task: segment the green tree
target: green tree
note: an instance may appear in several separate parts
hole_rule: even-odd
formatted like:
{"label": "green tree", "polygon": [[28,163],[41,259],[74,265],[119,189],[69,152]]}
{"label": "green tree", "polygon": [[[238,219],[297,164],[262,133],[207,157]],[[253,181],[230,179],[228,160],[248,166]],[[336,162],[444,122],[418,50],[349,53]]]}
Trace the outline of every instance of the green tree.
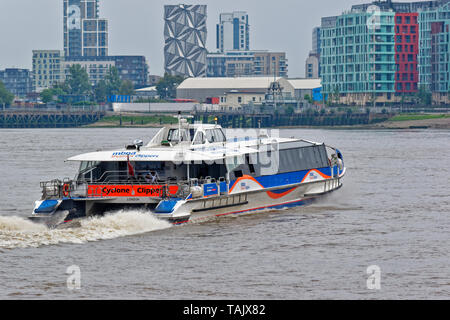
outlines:
{"label": "green tree", "polygon": [[313,100],[309,94],[305,94],[304,99],[306,101],[311,104],[313,104]]}
{"label": "green tree", "polygon": [[104,79],[100,80],[93,88],[93,93],[94,97],[97,102],[106,102],[108,96],[115,95],[132,95],[134,92],[134,87],[133,83],[129,80],[121,80],[119,73],[117,68],[113,66],[109,69],[107,74]]}
{"label": "green tree", "polygon": [[119,90],[119,94],[124,95],[132,95],[134,92],[134,86],[131,80],[125,80],[121,82],[121,85]]}
{"label": "green tree", "polygon": [[104,80],[106,81],[107,89],[107,94],[108,96],[112,95],[116,95],[120,94],[120,89],[122,84],[122,80],[121,79],[117,68],[113,66],[109,70]]}
{"label": "green tree", "polygon": [[419,101],[422,105],[428,106],[432,104],[432,94],[429,89],[426,85],[421,85],[417,93],[417,97]]}
{"label": "green tree", "polygon": [[40,94],[40,95],[42,102],[47,104],[48,103],[52,101],[53,101],[53,93],[52,89],[44,89]]}
{"label": "green tree", "polygon": [[108,89],[108,85],[105,79],[102,79],[94,86],[93,91],[94,98],[96,102],[105,102],[107,101]]}
{"label": "green tree", "polygon": [[165,73],[164,77],[160,79],[160,81],[156,84],[156,88],[161,99],[174,98],[176,97],[176,88],[179,84],[183,82],[185,78],[182,76],[174,76],[170,75],[167,73]]}
{"label": "green tree", "polygon": [[1,80],[0,83],[0,104],[3,108],[4,103],[6,105],[11,105],[14,100],[14,95],[6,89],[3,82]]}
{"label": "green tree", "polygon": [[80,95],[91,94],[92,88],[87,71],[79,64],[75,64],[70,67],[68,76],[65,84],[68,90],[67,94]]}
{"label": "green tree", "polygon": [[55,86],[55,87],[43,90],[40,95],[41,98],[44,103],[48,103],[54,101],[54,97],[66,94],[66,92],[59,86]]}
{"label": "green tree", "polygon": [[339,88],[337,85],[334,87],[333,94],[332,92],[333,99],[335,103],[335,104],[339,104],[340,100],[340,93]]}

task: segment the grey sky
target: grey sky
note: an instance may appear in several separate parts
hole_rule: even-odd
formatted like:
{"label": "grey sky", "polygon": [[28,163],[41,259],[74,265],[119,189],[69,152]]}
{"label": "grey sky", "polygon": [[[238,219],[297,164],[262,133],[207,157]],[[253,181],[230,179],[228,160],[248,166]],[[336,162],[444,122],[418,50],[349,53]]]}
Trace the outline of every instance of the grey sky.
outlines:
{"label": "grey sky", "polygon": [[[352,4],[370,2],[362,0],[228,0],[221,1],[215,0],[188,1],[172,0],[100,0],[100,16],[109,20],[109,55],[145,55],[149,64],[151,74],[163,74],[163,48],[164,44],[163,33],[163,4],[208,4],[208,34],[207,45],[209,51],[215,51],[215,26],[218,21],[219,13],[240,10],[248,12],[250,25],[250,49],[267,49],[275,51],[286,51],[288,60],[290,77],[304,77],[304,61],[311,48],[311,34],[312,28],[319,25],[321,16],[337,15],[350,8]],[[0,0],[0,70],[8,67],[31,68],[31,55],[33,49],[63,49],[63,43],[63,0]]]}

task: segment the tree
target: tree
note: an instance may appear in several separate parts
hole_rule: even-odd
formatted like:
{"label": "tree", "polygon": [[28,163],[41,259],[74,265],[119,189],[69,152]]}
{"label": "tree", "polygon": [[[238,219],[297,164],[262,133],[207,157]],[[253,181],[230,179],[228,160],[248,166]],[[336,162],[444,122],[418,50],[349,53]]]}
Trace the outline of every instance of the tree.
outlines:
{"label": "tree", "polygon": [[41,98],[44,103],[48,103],[54,101],[54,97],[57,96],[64,95],[67,93],[59,86],[55,86],[55,87],[43,90],[40,95]]}
{"label": "tree", "polygon": [[66,81],[66,85],[68,89],[68,94],[76,95],[80,95],[91,94],[92,88],[87,71],[78,64],[75,64],[70,67],[68,77]]}
{"label": "tree", "polygon": [[339,88],[336,84],[336,86],[334,86],[334,89],[332,95],[333,95],[333,99],[336,104],[339,104],[340,100],[340,93]]}
{"label": "tree", "polygon": [[134,86],[131,80],[125,80],[123,81],[122,82],[119,90],[119,94],[124,95],[132,95],[134,92]]}
{"label": "tree", "polygon": [[42,102],[46,104],[52,101],[53,101],[53,93],[52,89],[44,89],[40,94],[40,95]]}
{"label": "tree", "polygon": [[0,104],[2,107],[5,103],[5,105],[11,105],[14,100],[14,95],[6,89],[3,82],[1,80],[0,83]]}
{"label": "tree", "polygon": [[417,93],[417,97],[421,104],[427,106],[431,105],[432,103],[432,95],[429,89],[426,85],[421,85]]}
{"label": "tree", "polygon": [[306,101],[310,104],[313,104],[314,103],[313,100],[309,94],[305,94],[304,99]]}
{"label": "tree", "polygon": [[176,97],[176,88],[179,84],[183,82],[185,78],[182,76],[174,76],[170,75],[167,73],[165,73],[164,77],[160,79],[158,83],[156,84],[156,88],[161,99],[174,98]]}
{"label": "tree", "polygon": [[119,75],[118,69],[116,67],[112,66],[109,70],[104,80],[105,80],[107,88],[107,94],[108,96],[113,95],[118,95],[120,92],[120,88],[122,84],[122,81]]}
{"label": "tree", "polygon": [[108,91],[108,85],[105,79],[103,79],[99,81],[93,89],[93,93],[95,101],[100,102],[105,102],[107,101]]}

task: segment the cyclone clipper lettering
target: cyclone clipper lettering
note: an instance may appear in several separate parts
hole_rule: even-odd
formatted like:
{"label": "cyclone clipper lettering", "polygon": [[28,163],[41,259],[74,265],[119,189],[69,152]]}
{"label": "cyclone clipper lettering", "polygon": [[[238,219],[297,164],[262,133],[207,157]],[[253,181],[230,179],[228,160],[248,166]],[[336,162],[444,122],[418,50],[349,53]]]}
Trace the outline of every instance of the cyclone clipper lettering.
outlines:
{"label": "cyclone clipper lettering", "polygon": [[127,194],[130,193],[130,189],[128,188],[111,188],[105,187],[102,189],[102,193],[106,194],[106,195],[118,193],[123,193]]}
{"label": "cyclone clipper lettering", "polygon": [[139,194],[152,195],[157,195],[161,194],[162,190],[162,187],[152,188],[145,188],[139,187],[137,190],[137,191]]}
{"label": "cyclone clipper lettering", "polygon": [[[121,197],[132,196],[140,196],[159,197],[163,194],[164,186],[127,186],[90,186],[89,191],[88,190],[90,196],[117,196]],[[170,187],[168,191],[172,193],[176,193],[177,191]]]}

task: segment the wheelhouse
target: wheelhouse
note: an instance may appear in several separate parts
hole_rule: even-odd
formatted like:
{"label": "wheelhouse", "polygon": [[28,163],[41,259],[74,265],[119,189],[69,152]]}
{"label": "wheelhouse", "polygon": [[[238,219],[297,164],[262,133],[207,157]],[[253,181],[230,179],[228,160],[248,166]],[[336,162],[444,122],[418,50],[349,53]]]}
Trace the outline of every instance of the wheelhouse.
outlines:
{"label": "wheelhouse", "polygon": [[92,184],[126,184],[130,183],[134,184],[138,183],[147,184],[160,184],[187,181],[191,178],[198,178],[199,180],[210,179],[219,180],[226,177],[227,170],[224,161],[218,161],[218,163],[207,163],[207,161],[182,163],[182,164],[166,161],[150,161],[146,162],[120,161],[109,162],[93,161],[82,161],[80,164],[80,169],[74,180],[79,184],[85,183]]}

